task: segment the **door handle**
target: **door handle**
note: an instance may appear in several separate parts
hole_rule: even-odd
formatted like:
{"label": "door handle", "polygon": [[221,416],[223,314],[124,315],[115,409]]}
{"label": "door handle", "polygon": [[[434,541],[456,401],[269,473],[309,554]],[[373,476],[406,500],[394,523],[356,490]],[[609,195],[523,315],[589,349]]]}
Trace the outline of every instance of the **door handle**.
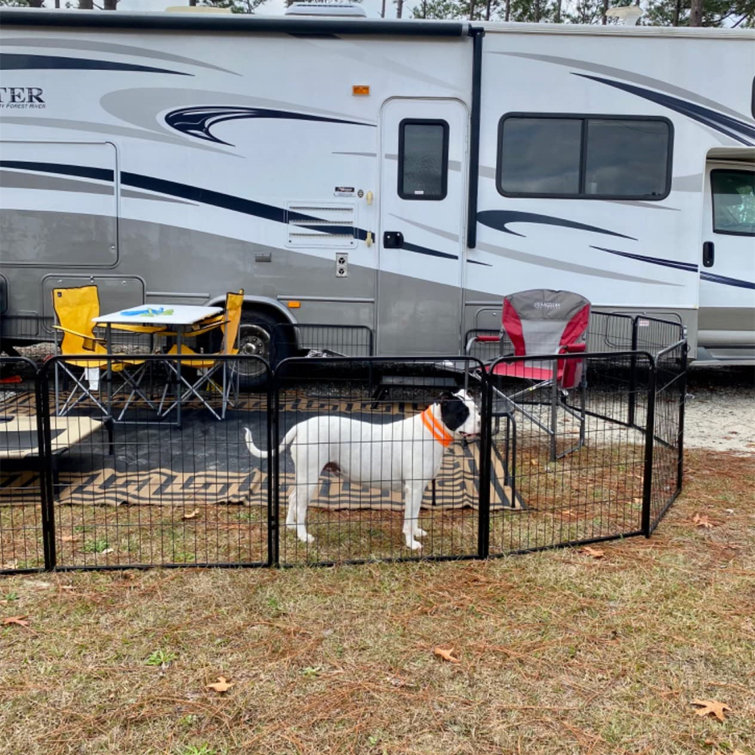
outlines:
{"label": "door handle", "polygon": [[703,242],[703,254],[702,258],[703,266],[707,268],[712,267],[714,264],[715,255],[714,248],[714,243],[710,241]]}
{"label": "door handle", "polygon": [[403,234],[400,232],[385,231],[383,237],[383,247],[389,249],[398,249],[403,247],[404,239]]}

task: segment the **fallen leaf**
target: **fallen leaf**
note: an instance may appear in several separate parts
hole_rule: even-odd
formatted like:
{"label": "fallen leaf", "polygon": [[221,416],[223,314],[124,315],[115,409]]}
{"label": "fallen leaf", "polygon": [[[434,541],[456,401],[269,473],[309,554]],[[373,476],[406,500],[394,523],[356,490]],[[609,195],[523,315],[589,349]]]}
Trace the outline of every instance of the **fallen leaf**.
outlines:
{"label": "fallen leaf", "polygon": [[459,659],[453,655],[454,651],[454,648],[446,649],[440,647],[436,647],[433,651],[434,655],[439,657],[446,661],[453,663],[460,663]]}
{"label": "fallen leaf", "polygon": [[235,684],[232,682],[228,682],[225,677],[219,676],[217,682],[208,684],[206,686],[207,689],[211,689],[219,693],[223,693],[230,689]]}
{"label": "fallen leaf", "polygon": [[725,711],[731,710],[730,706],[715,700],[693,700],[690,704],[702,707],[694,712],[700,716],[706,716],[710,714],[714,715],[719,721],[723,722],[725,719]]}
{"label": "fallen leaf", "polygon": [[189,520],[197,518],[199,514],[199,509],[195,508],[192,512],[186,513],[182,516],[182,520]]}
{"label": "fallen leaf", "polygon": [[706,528],[713,528],[714,524],[710,521],[707,515],[701,515],[697,513],[693,516],[692,521],[696,526]]}
{"label": "fallen leaf", "polygon": [[590,547],[591,546],[586,546],[582,548],[579,551],[595,559],[599,559],[604,558],[605,552],[602,550]]}
{"label": "fallen leaf", "polygon": [[4,618],[0,620],[0,624],[5,625],[18,625],[24,627],[28,627],[30,622],[26,621],[28,615],[20,615],[18,616],[13,616]]}

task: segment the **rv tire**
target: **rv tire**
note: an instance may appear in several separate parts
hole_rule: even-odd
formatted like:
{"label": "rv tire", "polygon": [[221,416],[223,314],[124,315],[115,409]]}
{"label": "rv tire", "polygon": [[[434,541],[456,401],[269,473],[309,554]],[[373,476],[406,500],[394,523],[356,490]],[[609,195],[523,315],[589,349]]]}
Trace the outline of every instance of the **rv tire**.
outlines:
{"label": "rv tire", "polygon": [[[274,368],[275,364],[291,355],[291,347],[280,321],[268,314],[259,310],[244,310],[239,329],[239,357],[258,357]],[[256,359],[243,359],[237,362],[240,386],[247,389],[259,387],[265,384],[268,372],[265,366]]]}

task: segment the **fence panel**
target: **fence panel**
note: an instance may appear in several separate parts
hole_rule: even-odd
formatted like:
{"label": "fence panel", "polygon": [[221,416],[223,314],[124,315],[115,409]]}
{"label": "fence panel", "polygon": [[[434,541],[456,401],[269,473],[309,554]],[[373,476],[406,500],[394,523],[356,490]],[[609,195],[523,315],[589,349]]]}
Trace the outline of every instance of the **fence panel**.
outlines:
{"label": "fence panel", "polygon": [[[276,459],[281,514],[280,563],[285,564],[348,562],[380,559],[473,557],[478,554],[479,443],[454,442],[445,447],[426,430],[420,415],[430,407],[437,419],[441,418],[440,398],[443,383],[455,389],[464,384],[471,360],[456,357],[448,359],[288,360],[278,366],[278,443],[299,424],[299,431],[286,452]],[[416,536],[417,549],[407,547],[404,521],[406,500],[422,500],[417,523],[424,533]],[[294,512],[298,501],[300,529],[297,533]],[[306,504],[306,533],[303,518]]]}
{"label": "fence panel", "polygon": [[283,359],[299,356],[310,357],[338,356],[359,357],[373,356],[374,351],[374,338],[372,329],[366,326],[339,324],[295,324],[283,323],[276,326],[271,339],[271,362],[274,366]]}
{"label": "fence panel", "polygon": [[[642,530],[647,437],[645,425],[652,364],[649,356],[632,353],[527,358],[526,365],[554,375],[558,365],[581,364],[584,380],[567,392],[551,381],[540,383],[490,375],[488,409],[491,426],[491,492],[490,555],[497,555],[640,534]],[[525,364],[522,358],[505,358],[492,365],[493,374],[497,364]],[[635,408],[633,418],[629,412],[630,399]]]}
{"label": "fence panel", "polygon": [[653,456],[652,481],[649,508],[648,535],[653,531],[682,489],[683,467],[683,444],[684,410],[687,380],[687,341],[680,341],[657,354],[656,360],[656,374],[654,404]]}
{"label": "fence panel", "polygon": [[[24,359],[0,360],[0,446],[3,452],[0,480],[0,571],[195,565],[293,565],[393,559],[482,557],[651,532],[681,489],[686,342],[657,347],[682,331],[675,323],[619,317],[599,321],[596,338],[603,344],[641,343],[653,350],[526,358],[550,371],[570,363],[582,365],[585,381],[568,392],[542,386],[514,396],[518,381],[490,376],[480,361],[467,357],[395,359],[327,356],[317,331],[311,333],[313,357],[284,360],[274,373],[259,357],[220,357],[225,368],[191,392],[200,375],[190,357],[143,354],[138,393],[116,371],[100,370],[97,402],[87,399],[61,413],[75,384],[59,369],[60,357],[39,367]],[[442,443],[446,438],[421,418],[426,409],[443,418],[438,400],[445,390],[467,389],[481,408],[481,438]],[[247,438],[259,449],[277,448],[293,427],[305,425],[279,457],[250,453]],[[404,506],[416,488],[421,507],[405,527]],[[306,516],[291,514],[290,500],[308,502]],[[180,384],[183,395],[181,419],[173,408]],[[82,357],[77,368],[102,356]],[[523,361],[507,356],[501,363]]]}
{"label": "fence panel", "polygon": [[[148,378],[141,384],[144,396],[136,396],[122,414],[122,404],[116,402],[113,414],[122,416],[121,422],[102,417],[93,405],[63,419],[88,430],[58,461],[53,500],[57,568],[90,568],[192,565],[260,565],[268,563],[268,483],[254,470],[243,447],[244,426],[266,435],[270,402],[268,388],[244,391],[233,397],[222,422],[215,416],[221,412],[220,382],[211,382],[197,394],[183,398],[181,426],[177,427],[174,410],[160,418],[156,410],[160,401],[168,408],[176,387],[176,374],[167,363],[186,362],[181,369],[183,377],[197,377],[187,358],[144,357],[148,364]],[[268,366],[255,357],[227,359],[228,375],[264,372],[270,383]],[[42,372],[47,385],[52,384],[57,358],[46,363]],[[48,390],[46,398],[53,410],[54,393]],[[109,390],[106,383],[101,383],[100,392]]]}
{"label": "fence panel", "polygon": [[36,366],[33,361],[20,357],[0,357],[0,573],[41,570],[45,567],[45,557],[41,503],[43,494],[43,468],[46,457],[45,451],[46,443],[38,417],[35,389]]}

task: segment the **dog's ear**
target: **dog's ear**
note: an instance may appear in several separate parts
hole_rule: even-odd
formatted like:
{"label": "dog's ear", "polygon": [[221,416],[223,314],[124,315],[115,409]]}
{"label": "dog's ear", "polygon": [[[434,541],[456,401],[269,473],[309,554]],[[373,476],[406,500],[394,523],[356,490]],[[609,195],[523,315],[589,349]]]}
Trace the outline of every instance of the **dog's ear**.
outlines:
{"label": "dog's ear", "polygon": [[470,414],[470,410],[463,400],[451,393],[447,393],[442,396],[440,401],[441,417],[442,421],[449,430],[454,431],[465,423]]}

